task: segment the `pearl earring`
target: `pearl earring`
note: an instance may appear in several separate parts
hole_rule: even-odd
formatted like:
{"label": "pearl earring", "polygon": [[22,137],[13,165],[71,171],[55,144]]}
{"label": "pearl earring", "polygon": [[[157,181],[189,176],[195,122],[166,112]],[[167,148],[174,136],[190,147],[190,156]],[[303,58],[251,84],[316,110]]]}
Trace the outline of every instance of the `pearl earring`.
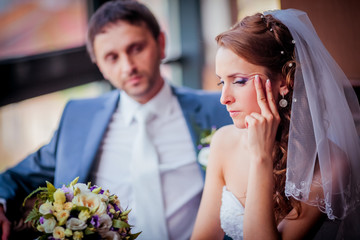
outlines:
{"label": "pearl earring", "polygon": [[284,98],[284,93],[281,93],[282,97],[282,98],[279,102],[279,106],[283,108],[284,108],[288,105],[288,101]]}

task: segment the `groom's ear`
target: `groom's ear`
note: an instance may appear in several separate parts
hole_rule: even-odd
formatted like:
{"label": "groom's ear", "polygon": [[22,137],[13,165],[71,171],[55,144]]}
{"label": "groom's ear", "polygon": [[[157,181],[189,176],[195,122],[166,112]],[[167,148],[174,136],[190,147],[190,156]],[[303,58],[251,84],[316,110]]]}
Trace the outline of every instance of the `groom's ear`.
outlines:
{"label": "groom's ear", "polygon": [[161,59],[164,59],[166,57],[165,50],[166,39],[165,38],[165,34],[164,32],[160,32],[159,36],[158,37],[157,42],[159,46],[159,48]]}

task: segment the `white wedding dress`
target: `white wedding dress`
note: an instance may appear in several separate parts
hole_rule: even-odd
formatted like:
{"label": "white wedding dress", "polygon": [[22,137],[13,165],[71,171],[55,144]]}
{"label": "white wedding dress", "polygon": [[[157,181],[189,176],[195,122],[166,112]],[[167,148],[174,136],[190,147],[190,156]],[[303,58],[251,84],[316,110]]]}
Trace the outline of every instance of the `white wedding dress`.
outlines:
{"label": "white wedding dress", "polygon": [[231,237],[234,240],[243,240],[243,228],[244,212],[244,208],[237,198],[234,195],[234,194],[226,189],[224,185],[222,195],[222,203],[220,211],[221,226],[227,236]]}

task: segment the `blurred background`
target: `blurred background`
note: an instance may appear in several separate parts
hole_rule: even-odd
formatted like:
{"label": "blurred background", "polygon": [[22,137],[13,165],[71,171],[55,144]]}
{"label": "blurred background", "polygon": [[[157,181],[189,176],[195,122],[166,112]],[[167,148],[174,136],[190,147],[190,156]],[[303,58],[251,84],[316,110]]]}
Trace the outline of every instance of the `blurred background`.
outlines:
{"label": "blurred background", "polygon": [[[55,131],[64,106],[69,99],[74,98],[95,97],[113,88],[103,79],[96,66],[91,63],[85,49],[85,38],[88,18],[106,0],[0,0],[0,7],[0,172],[20,161],[26,156],[48,142]],[[216,49],[215,36],[228,28],[238,20],[247,15],[273,9],[296,8],[307,12],[324,44],[349,78],[359,97],[360,79],[360,19],[358,15],[360,1],[356,0],[142,0],[154,12],[166,34],[167,40],[167,56],[162,67],[163,75],[173,84],[218,91],[216,84],[217,80],[214,71],[214,60]]]}

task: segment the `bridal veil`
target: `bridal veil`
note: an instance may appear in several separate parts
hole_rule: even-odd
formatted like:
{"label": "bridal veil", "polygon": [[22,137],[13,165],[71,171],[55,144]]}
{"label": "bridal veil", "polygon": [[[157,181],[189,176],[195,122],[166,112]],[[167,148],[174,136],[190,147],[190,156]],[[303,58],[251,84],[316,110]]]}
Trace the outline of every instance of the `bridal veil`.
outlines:
{"label": "bridal veil", "polygon": [[[295,56],[296,66],[289,135],[287,169],[285,192],[286,196],[291,196],[299,200],[318,207],[322,212],[326,213],[329,219],[343,219],[350,215],[354,209],[359,207],[360,201],[360,109],[358,100],[350,82],[341,69],[323,45],[306,13],[295,9],[288,9],[265,12],[264,15],[270,14],[287,26],[295,42]],[[315,187],[322,187],[323,195],[313,194],[311,189]],[[319,168],[320,174],[319,179],[314,178],[314,168]],[[360,216],[355,215],[358,223]]]}

